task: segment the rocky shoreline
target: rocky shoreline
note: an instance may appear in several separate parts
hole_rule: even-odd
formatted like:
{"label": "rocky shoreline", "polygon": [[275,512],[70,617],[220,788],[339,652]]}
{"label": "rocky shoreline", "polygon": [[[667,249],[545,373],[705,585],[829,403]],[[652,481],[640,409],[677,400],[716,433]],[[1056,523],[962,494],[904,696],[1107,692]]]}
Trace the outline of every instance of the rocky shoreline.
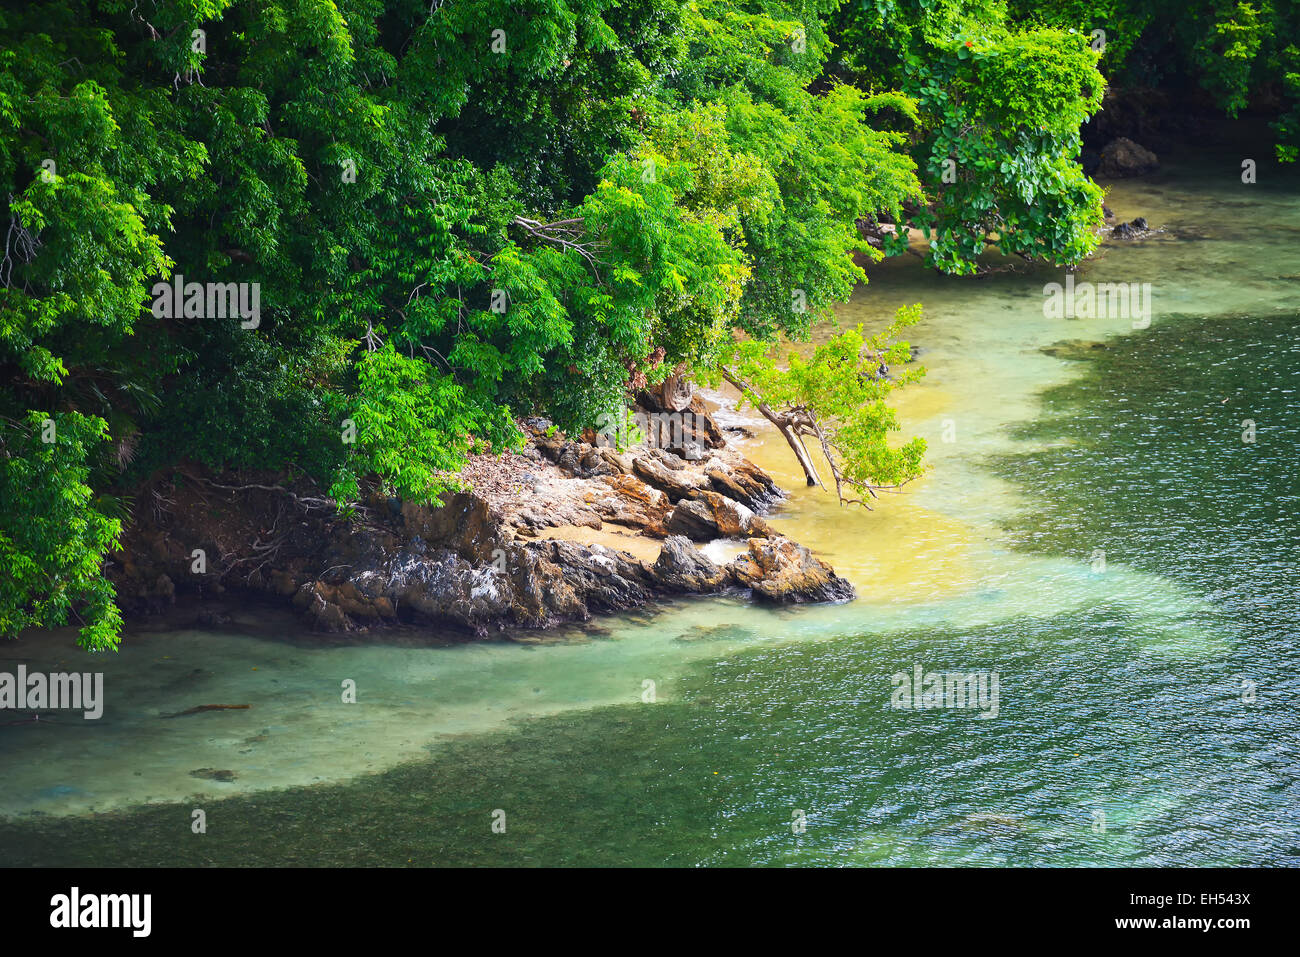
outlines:
{"label": "rocky shoreline", "polygon": [[[523,423],[528,440],[523,451],[473,457],[461,476],[468,487],[433,507],[375,496],[346,519],[311,485],[266,475],[213,476],[196,469],[170,470],[138,490],[135,517],[106,570],[127,616],[174,615],[179,597],[200,624],[221,624],[221,607],[240,599],[268,599],[292,607],[314,632],[362,633],[392,627],[434,627],[471,639],[513,629],[543,629],[675,596],[732,593],[775,603],[847,601],[856,596],[852,586],[803,546],[774,531],[761,516],[785,497],[772,478],[728,445],[721,431],[696,397],[673,441],[647,441],[621,452],[600,435],[566,438],[538,419]],[[739,553],[726,562],[716,561],[698,547],[707,543]]]}

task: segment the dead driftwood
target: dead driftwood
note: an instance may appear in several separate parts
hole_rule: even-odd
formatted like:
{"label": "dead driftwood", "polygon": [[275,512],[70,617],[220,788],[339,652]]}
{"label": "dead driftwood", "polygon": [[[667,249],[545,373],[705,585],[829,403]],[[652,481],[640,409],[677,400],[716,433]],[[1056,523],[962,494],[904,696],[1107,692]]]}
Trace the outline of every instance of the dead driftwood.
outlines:
{"label": "dead driftwood", "polygon": [[208,704],[198,706],[182,711],[170,714],[163,714],[159,716],[162,718],[173,718],[195,714],[203,712],[222,710],[245,710],[250,708],[251,706],[247,704]]}

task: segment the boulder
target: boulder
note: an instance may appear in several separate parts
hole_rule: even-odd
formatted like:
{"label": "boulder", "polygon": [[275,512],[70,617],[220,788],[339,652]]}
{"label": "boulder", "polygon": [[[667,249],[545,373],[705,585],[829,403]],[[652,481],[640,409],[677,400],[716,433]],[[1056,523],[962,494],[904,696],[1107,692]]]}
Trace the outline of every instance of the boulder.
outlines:
{"label": "boulder", "polygon": [[754,598],[780,603],[833,602],[852,600],[856,594],[851,584],[837,575],[829,565],[814,556],[809,549],[783,537],[749,540],[749,553],[738,557],[726,566],[738,584],[751,588]]}
{"label": "boulder", "polygon": [[743,462],[733,467],[728,467],[716,459],[704,471],[713,490],[747,506],[755,512],[764,511],[782,498],[783,494],[772,478],[762,469],[747,462]]}
{"label": "boulder", "polygon": [[690,541],[684,536],[676,535],[665,539],[659,557],[651,569],[651,573],[659,586],[668,591],[691,593],[718,591],[730,584],[731,576],[726,569],[717,565],[693,547]]}
{"label": "boulder", "polygon": [[590,493],[584,498],[604,520],[629,527],[643,529],[651,525],[661,525],[666,519],[670,510],[670,503],[663,492],[648,485],[635,476],[622,474],[613,476],[603,476],[602,481],[610,488],[610,494]]}
{"label": "boulder", "polygon": [[650,587],[651,575],[646,566],[629,554],[601,545],[584,545],[564,540],[552,540],[534,545],[548,564],[560,569],[564,581],[589,609],[600,611],[626,609],[643,603],[653,596]]}
{"label": "boulder", "polygon": [[710,490],[697,489],[692,491],[689,498],[678,503],[665,528],[670,535],[682,535],[695,541],[707,541],[719,538],[766,537],[771,533],[770,528],[747,507],[725,496]]}
{"label": "boulder", "polygon": [[401,509],[403,531],[408,539],[415,538],[437,543],[455,550],[469,561],[485,561],[501,541],[502,535],[499,519],[493,515],[484,499],[469,492],[460,492],[449,495],[444,503],[436,506],[418,505],[409,501],[403,502]]}
{"label": "boulder", "polygon": [[669,535],[684,537],[693,541],[708,541],[721,537],[718,527],[711,511],[706,503],[696,500],[682,500],[674,509],[665,527]]}
{"label": "boulder", "polygon": [[1147,220],[1141,216],[1132,221],[1119,223],[1112,229],[1111,234],[1112,238],[1130,240],[1143,239],[1150,235],[1152,231]]}
{"label": "boulder", "polygon": [[1106,145],[1101,152],[1101,159],[1098,170],[1102,177],[1119,178],[1142,175],[1155,171],[1159,166],[1158,157],[1153,152],[1125,137],[1119,137]]}
{"label": "boulder", "polygon": [[694,490],[701,487],[708,480],[695,473],[687,471],[681,465],[674,469],[664,462],[662,458],[650,455],[642,455],[633,460],[633,472],[649,485],[662,491],[671,502],[675,503],[686,497]]}

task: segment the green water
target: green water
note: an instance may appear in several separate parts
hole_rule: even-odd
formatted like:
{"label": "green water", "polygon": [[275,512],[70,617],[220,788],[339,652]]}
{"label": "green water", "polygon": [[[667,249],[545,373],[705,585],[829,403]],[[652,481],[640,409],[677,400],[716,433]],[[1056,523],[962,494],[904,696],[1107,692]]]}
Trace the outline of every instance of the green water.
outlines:
{"label": "green water", "polygon": [[[487,643],[433,648],[418,635],[381,645],[308,641],[274,615],[248,608],[229,633],[132,632],[118,655],[91,658],[71,649],[68,633],[27,636],[0,649],[5,668],[104,670],[108,698],[103,719],[0,727],[0,864],[658,865],[1292,865],[1300,863],[1300,592],[1300,338],[1300,192],[1293,174],[1240,185],[1233,151],[1209,151],[1147,183],[1117,185],[1109,200],[1125,219],[1142,214],[1171,232],[1141,246],[1110,248],[1082,271],[1081,280],[1153,282],[1156,306],[1147,330],[1120,319],[1060,320],[1042,316],[1042,286],[1057,274],[1033,269],[974,282],[940,280],[906,260],[877,269],[842,317],[878,321],[903,302],[923,301],[928,315],[913,337],[931,374],[900,406],[908,426],[931,440],[932,475],[869,513],[841,510],[817,491],[798,488],[776,442],[762,432],[747,450],[795,490],[776,523],[820,550],[860,587],[854,604],[773,611],[730,599],[688,601],[566,632],[562,644]],[[998,710],[891,708],[891,674],[924,670],[998,673]],[[159,715],[210,702],[250,703],[250,709],[163,720]],[[358,703],[341,703],[340,681],[357,681]],[[230,782],[194,777],[203,768],[232,771]],[[206,812],[207,833],[191,832],[193,810]],[[1244,419],[1255,421],[1255,442],[1242,441]]]}

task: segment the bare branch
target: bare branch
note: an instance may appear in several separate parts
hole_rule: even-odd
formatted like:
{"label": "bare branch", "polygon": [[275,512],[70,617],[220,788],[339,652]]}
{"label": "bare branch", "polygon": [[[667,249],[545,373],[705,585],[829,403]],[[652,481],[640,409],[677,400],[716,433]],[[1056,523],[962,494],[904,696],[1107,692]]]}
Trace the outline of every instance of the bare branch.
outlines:
{"label": "bare branch", "polygon": [[575,251],[584,259],[592,270],[598,283],[601,283],[596,253],[603,248],[602,244],[582,241],[584,220],[580,218],[572,218],[545,223],[517,215],[511,223],[522,228],[532,237],[561,249]]}

